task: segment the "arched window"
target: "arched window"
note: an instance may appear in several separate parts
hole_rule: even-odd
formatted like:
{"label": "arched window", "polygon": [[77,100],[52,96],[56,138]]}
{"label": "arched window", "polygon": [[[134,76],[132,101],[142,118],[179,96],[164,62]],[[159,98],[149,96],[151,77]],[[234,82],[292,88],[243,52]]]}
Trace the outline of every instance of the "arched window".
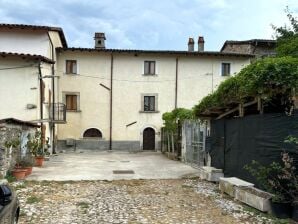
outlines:
{"label": "arched window", "polygon": [[102,138],[102,134],[98,129],[94,128],[89,128],[91,129],[88,129],[84,132],[83,137],[84,138],[91,138],[89,137],[94,138]]}

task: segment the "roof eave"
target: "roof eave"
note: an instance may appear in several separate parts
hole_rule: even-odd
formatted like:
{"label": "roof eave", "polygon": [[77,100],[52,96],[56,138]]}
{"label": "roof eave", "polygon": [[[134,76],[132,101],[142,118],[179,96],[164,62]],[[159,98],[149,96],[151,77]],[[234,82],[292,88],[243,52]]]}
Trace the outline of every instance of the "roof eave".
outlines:
{"label": "roof eave", "polygon": [[41,61],[51,64],[55,64],[55,61],[52,60],[48,58],[41,55],[27,54],[22,53],[6,52],[0,52],[0,56],[4,57],[9,56],[25,58],[29,58],[35,60]]}
{"label": "roof eave", "polygon": [[232,53],[220,52],[213,52],[209,51],[199,52],[178,51],[162,50],[144,50],[124,49],[105,49],[85,48],[57,48],[58,51],[78,51],[93,52],[97,52],[118,53],[132,53],[136,54],[140,53],[149,54],[164,54],[181,55],[202,56],[223,56],[242,57],[246,57],[250,58],[255,56],[251,54]]}

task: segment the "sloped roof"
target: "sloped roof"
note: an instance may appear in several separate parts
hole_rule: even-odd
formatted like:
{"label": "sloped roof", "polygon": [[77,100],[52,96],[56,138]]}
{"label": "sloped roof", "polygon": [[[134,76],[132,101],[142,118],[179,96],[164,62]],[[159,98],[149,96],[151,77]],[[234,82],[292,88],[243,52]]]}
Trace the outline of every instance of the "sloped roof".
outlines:
{"label": "sloped roof", "polygon": [[31,122],[19,120],[14,118],[6,118],[4,119],[0,119],[0,124],[2,123],[6,123],[15,124],[28,126],[37,128],[41,126],[39,125]]}
{"label": "sloped roof", "polygon": [[227,44],[251,44],[256,45],[261,44],[274,45],[272,46],[276,45],[276,40],[268,39],[252,39],[248,40],[244,40],[240,41],[234,40],[229,40],[225,41],[225,42],[222,47],[220,51],[224,51],[223,50]]}
{"label": "sloped roof", "polygon": [[59,34],[63,47],[67,47],[67,42],[62,28],[58,27],[42,26],[36,25],[18,24],[8,24],[0,23],[0,27],[12,29],[19,29],[36,30],[53,31],[59,32],[57,33]]}
{"label": "sloped roof", "polygon": [[37,60],[38,62],[38,60],[52,64],[56,63],[52,60],[48,58],[41,55],[29,54],[20,53],[8,52],[0,52],[0,55],[3,57],[10,56],[14,56],[24,58],[28,58],[33,60]]}

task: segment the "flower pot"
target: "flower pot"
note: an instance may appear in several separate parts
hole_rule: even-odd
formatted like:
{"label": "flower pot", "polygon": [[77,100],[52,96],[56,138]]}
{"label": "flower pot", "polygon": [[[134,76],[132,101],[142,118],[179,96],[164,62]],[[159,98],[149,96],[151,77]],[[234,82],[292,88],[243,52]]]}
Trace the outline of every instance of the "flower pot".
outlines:
{"label": "flower pot", "polygon": [[39,167],[41,167],[42,166],[44,161],[44,157],[42,156],[36,156],[35,159],[35,165]]}
{"label": "flower pot", "polygon": [[16,169],[12,170],[12,174],[17,180],[21,180],[25,179],[26,171],[25,169],[18,168],[14,168]]}
{"label": "flower pot", "polygon": [[24,167],[25,170],[26,168],[26,176],[30,175],[32,172],[32,167]]}
{"label": "flower pot", "polygon": [[298,222],[298,201],[294,201],[292,205],[292,219],[297,222]]}
{"label": "flower pot", "polygon": [[292,207],[290,202],[271,202],[271,211],[274,216],[278,218],[285,219],[290,218],[292,214]]}

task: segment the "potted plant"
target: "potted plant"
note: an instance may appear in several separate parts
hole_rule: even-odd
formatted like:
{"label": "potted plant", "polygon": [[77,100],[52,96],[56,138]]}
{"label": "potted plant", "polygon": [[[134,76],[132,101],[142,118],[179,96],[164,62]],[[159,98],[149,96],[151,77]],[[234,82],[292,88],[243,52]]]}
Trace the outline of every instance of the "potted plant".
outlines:
{"label": "potted plant", "polygon": [[41,133],[38,131],[36,132],[35,132],[34,136],[29,135],[28,138],[27,147],[35,158],[35,165],[40,167],[43,165],[44,157],[44,151],[41,137]]}
{"label": "potted plant", "polygon": [[32,169],[34,164],[32,155],[31,153],[27,153],[25,157],[21,159],[20,163],[19,161],[19,166],[26,170],[26,172],[25,176],[27,176],[31,174],[32,173]]}
{"label": "potted plant", "polygon": [[293,158],[290,157],[288,153],[284,152],[282,154],[282,163],[273,162],[267,166],[262,165],[258,162],[254,161],[253,160],[251,165],[246,165],[244,168],[250,172],[257,180],[260,185],[267,191],[272,194],[271,208],[272,212],[276,217],[281,218],[290,218],[292,214],[291,215],[292,208],[291,206],[297,203],[298,195],[298,179],[295,168],[293,164]]}

